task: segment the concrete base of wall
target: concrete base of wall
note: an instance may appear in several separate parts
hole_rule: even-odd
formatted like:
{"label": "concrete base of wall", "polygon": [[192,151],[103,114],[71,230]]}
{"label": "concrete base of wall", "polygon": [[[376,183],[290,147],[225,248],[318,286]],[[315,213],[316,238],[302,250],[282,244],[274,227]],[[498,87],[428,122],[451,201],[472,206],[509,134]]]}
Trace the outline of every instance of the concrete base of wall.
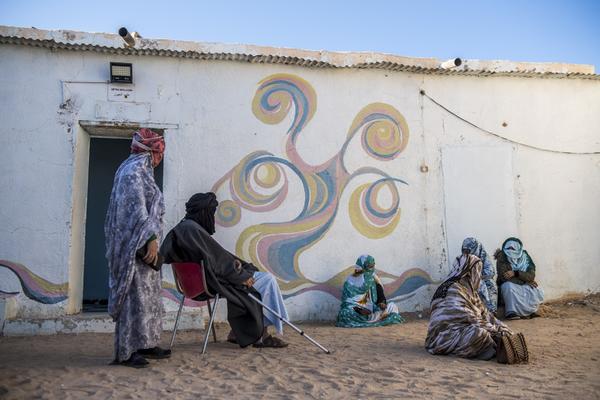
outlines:
{"label": "concrete base of wall", "polygon": [[[76,315],[45,319],[18,319],[4,320],[4,325],[0,325],[2,335],[7,336],[53,335],[58,334],[101,333],[114,333],[114,324],[107,313],[86,313]],[[183,329],[203,329],[207,321],[202,312],[187,312],[181,314],[178,330]],[[163,329],[170,332],[174,326],[176,316],[176,312],[166,312],[163,318]]]}
{"label": "concrete base of wall", "polygon": [[5,321],[5,313],[6,303],[5,299],[0,299],[0,333],[3,332],[4,325]]}

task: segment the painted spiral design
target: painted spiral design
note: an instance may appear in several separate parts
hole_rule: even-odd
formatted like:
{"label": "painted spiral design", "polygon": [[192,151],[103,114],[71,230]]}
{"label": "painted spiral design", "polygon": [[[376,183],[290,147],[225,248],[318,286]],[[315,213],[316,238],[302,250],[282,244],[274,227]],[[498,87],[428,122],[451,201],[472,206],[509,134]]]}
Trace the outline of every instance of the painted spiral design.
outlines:
{"label": "painted spiral design", "polygon": [[226,227],[230,227],[236,225],[240,221],[241,217],[241,209],[238,204],[231,200],[224,200],[219,203],[216,214],[216,220],[215,222],[222,226]]}
{"label": "painted spiral design", "polygon": [[252,102],[252,110],[255,116],[261,121],[267,124],[276,124],[282,121],[289,113],[294,104],[295,110],[292,123],[288,131],[294,141],[296,136],[309,121],[313,116],[316,109],[317,98],[316,93],[310,84],[303,79],[297,76],[288,74],[276,74],[263,79],[260,83]]}
{"label": "painted spiral design", "polygon": [[391,160],[397,157],[407,146],[409,137],[409,130],[405,119],[401,113],[393,107],[387,104],[381,103],[372,103],[361,110],[355,118],[348,134],[352,137],[356,132],[362,128],[361,135],[361,143],[364,150],[373,157],[380,160],[385,161]]}
{"label": "painted spiral design", "polygon": [[[212,186],[215,192],[228,182],[231,200],[222,201],[218,211],[217,222],[224,226],[232,226],[238,223],[243,209],[265,213],[279,207],[288,194],[288,174],[301,184],[304,200],[303,208],[296,217],[285,221],[251,224],[243,229],[236,240],[236,255],[276,275],[284,297],[291,297],[307,291],[323,291],[339,299],[340,289],[349,270],[341,271],[327,282],[315,282],[305,276],[299,262],[300,255],[325,237],[336,219],[345,190],[354,178],[366,175],[377,176],[373,182],[360,185],[351,194],[348,208],[352,226],[369,239],[381,239],[392,233],[400,221],[400,200],[398,183],[408,185],[406,181],[393,177],[376,167],[365,165],[350,172],[345,168],[344,157],[352,140],[358,135],[363,149],[373,158],[384,161],[393,160],[407,147],[410,132],[405,119],[393,106],[382,103],[372,103],[361,109],[353,120],[342,148],[328,160],[318,165],[308,164],[296,149],[296,140],[316,111],[316,92],[310,84],[298,76],[287,74],[274,74],[260,81],[252,102],[252,110],[257,119],[269,125],[291,120],[285,136],[285,157],[277,157],[265,151],[250,153]],[[404,273],[399,277],[390,274],[386,277],[393,280],[386,285],[394,296],[409,294],[432,281],[423,270],[414,269]]]}
{"label": "painted spiral design", "polygon": [[250,210],[263,212],[272,210],[278,207],[283,201],[287,195],[288,191],[288,178],[277,158],[266,152],[255,152],[244,158],[233,170],[230,182],[231,193],[235,202],[240,206]]}
{"label": "painted spiral design", "polygon": [[[399,196],[398,191],[393,178],[383,178],[373,183],[369,183],[361,185],[353,191],[350,200],[349,212],[352,225],[363,235],[372,239],[378,239],[386,236],[394,230],[400,219]],[[379,206],[378,199],[383,188],[388,188],[392,196],[391,203],[388,207]]]}

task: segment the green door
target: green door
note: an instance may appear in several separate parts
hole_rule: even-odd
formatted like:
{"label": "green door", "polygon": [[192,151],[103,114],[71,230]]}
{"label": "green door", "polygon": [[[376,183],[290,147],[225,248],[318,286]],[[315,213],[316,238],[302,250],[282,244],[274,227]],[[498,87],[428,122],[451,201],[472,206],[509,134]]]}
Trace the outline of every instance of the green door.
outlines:
{"label": "green door", "polygon": [[[102,312],[107,310],[108,288],[108,270],[105,252],[104,223],[113,183],[114,175],[119,166],[130,154],[130,139],[91,138],[90,147],[87,204],[84,273],[83,312],[97,311]],[[162,162],[154,171],[157,184],[162,189],[163,166]]]}

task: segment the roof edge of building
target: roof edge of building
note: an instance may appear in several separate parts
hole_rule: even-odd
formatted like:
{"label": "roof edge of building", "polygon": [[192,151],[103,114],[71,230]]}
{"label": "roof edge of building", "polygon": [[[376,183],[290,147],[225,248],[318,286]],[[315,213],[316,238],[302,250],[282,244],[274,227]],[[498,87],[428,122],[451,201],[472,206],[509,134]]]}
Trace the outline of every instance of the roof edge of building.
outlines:
{"label": "roof edge of building", "polygon": [[385,53],[320,51],[237,44],[229,44],[137,38],[134,47],[129,47],[118,34],[81,32],[66,30],[46,30],[5,26],[0,26],[0,44],[9,44],[75,51],[91,51],[111,54],[139,56],[145,55],[197,59],[292,65],[315,68],[335,68],[372,69],[441,75],[496,76],[571,78],[600,80],[600,75],[595,75],[594,65],[558,63],[539,63],[496,60],[464,60],[460,66],[453,68],[442,68],[440,60],[433,58],[419,58],[399,56]]}

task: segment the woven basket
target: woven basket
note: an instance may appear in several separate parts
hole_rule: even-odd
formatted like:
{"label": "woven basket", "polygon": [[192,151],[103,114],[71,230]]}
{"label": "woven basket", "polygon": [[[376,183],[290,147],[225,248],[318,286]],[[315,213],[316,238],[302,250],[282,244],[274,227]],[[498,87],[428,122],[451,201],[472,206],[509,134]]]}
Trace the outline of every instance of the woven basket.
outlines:
{"label": "woven basket", "polygon": [[529,359],[529,354],[526,342],[523,333],[518,333],[516,334],[504,334],[500,340],[497,352],[497,362],[505,364],[511,364],[528,363]]}

